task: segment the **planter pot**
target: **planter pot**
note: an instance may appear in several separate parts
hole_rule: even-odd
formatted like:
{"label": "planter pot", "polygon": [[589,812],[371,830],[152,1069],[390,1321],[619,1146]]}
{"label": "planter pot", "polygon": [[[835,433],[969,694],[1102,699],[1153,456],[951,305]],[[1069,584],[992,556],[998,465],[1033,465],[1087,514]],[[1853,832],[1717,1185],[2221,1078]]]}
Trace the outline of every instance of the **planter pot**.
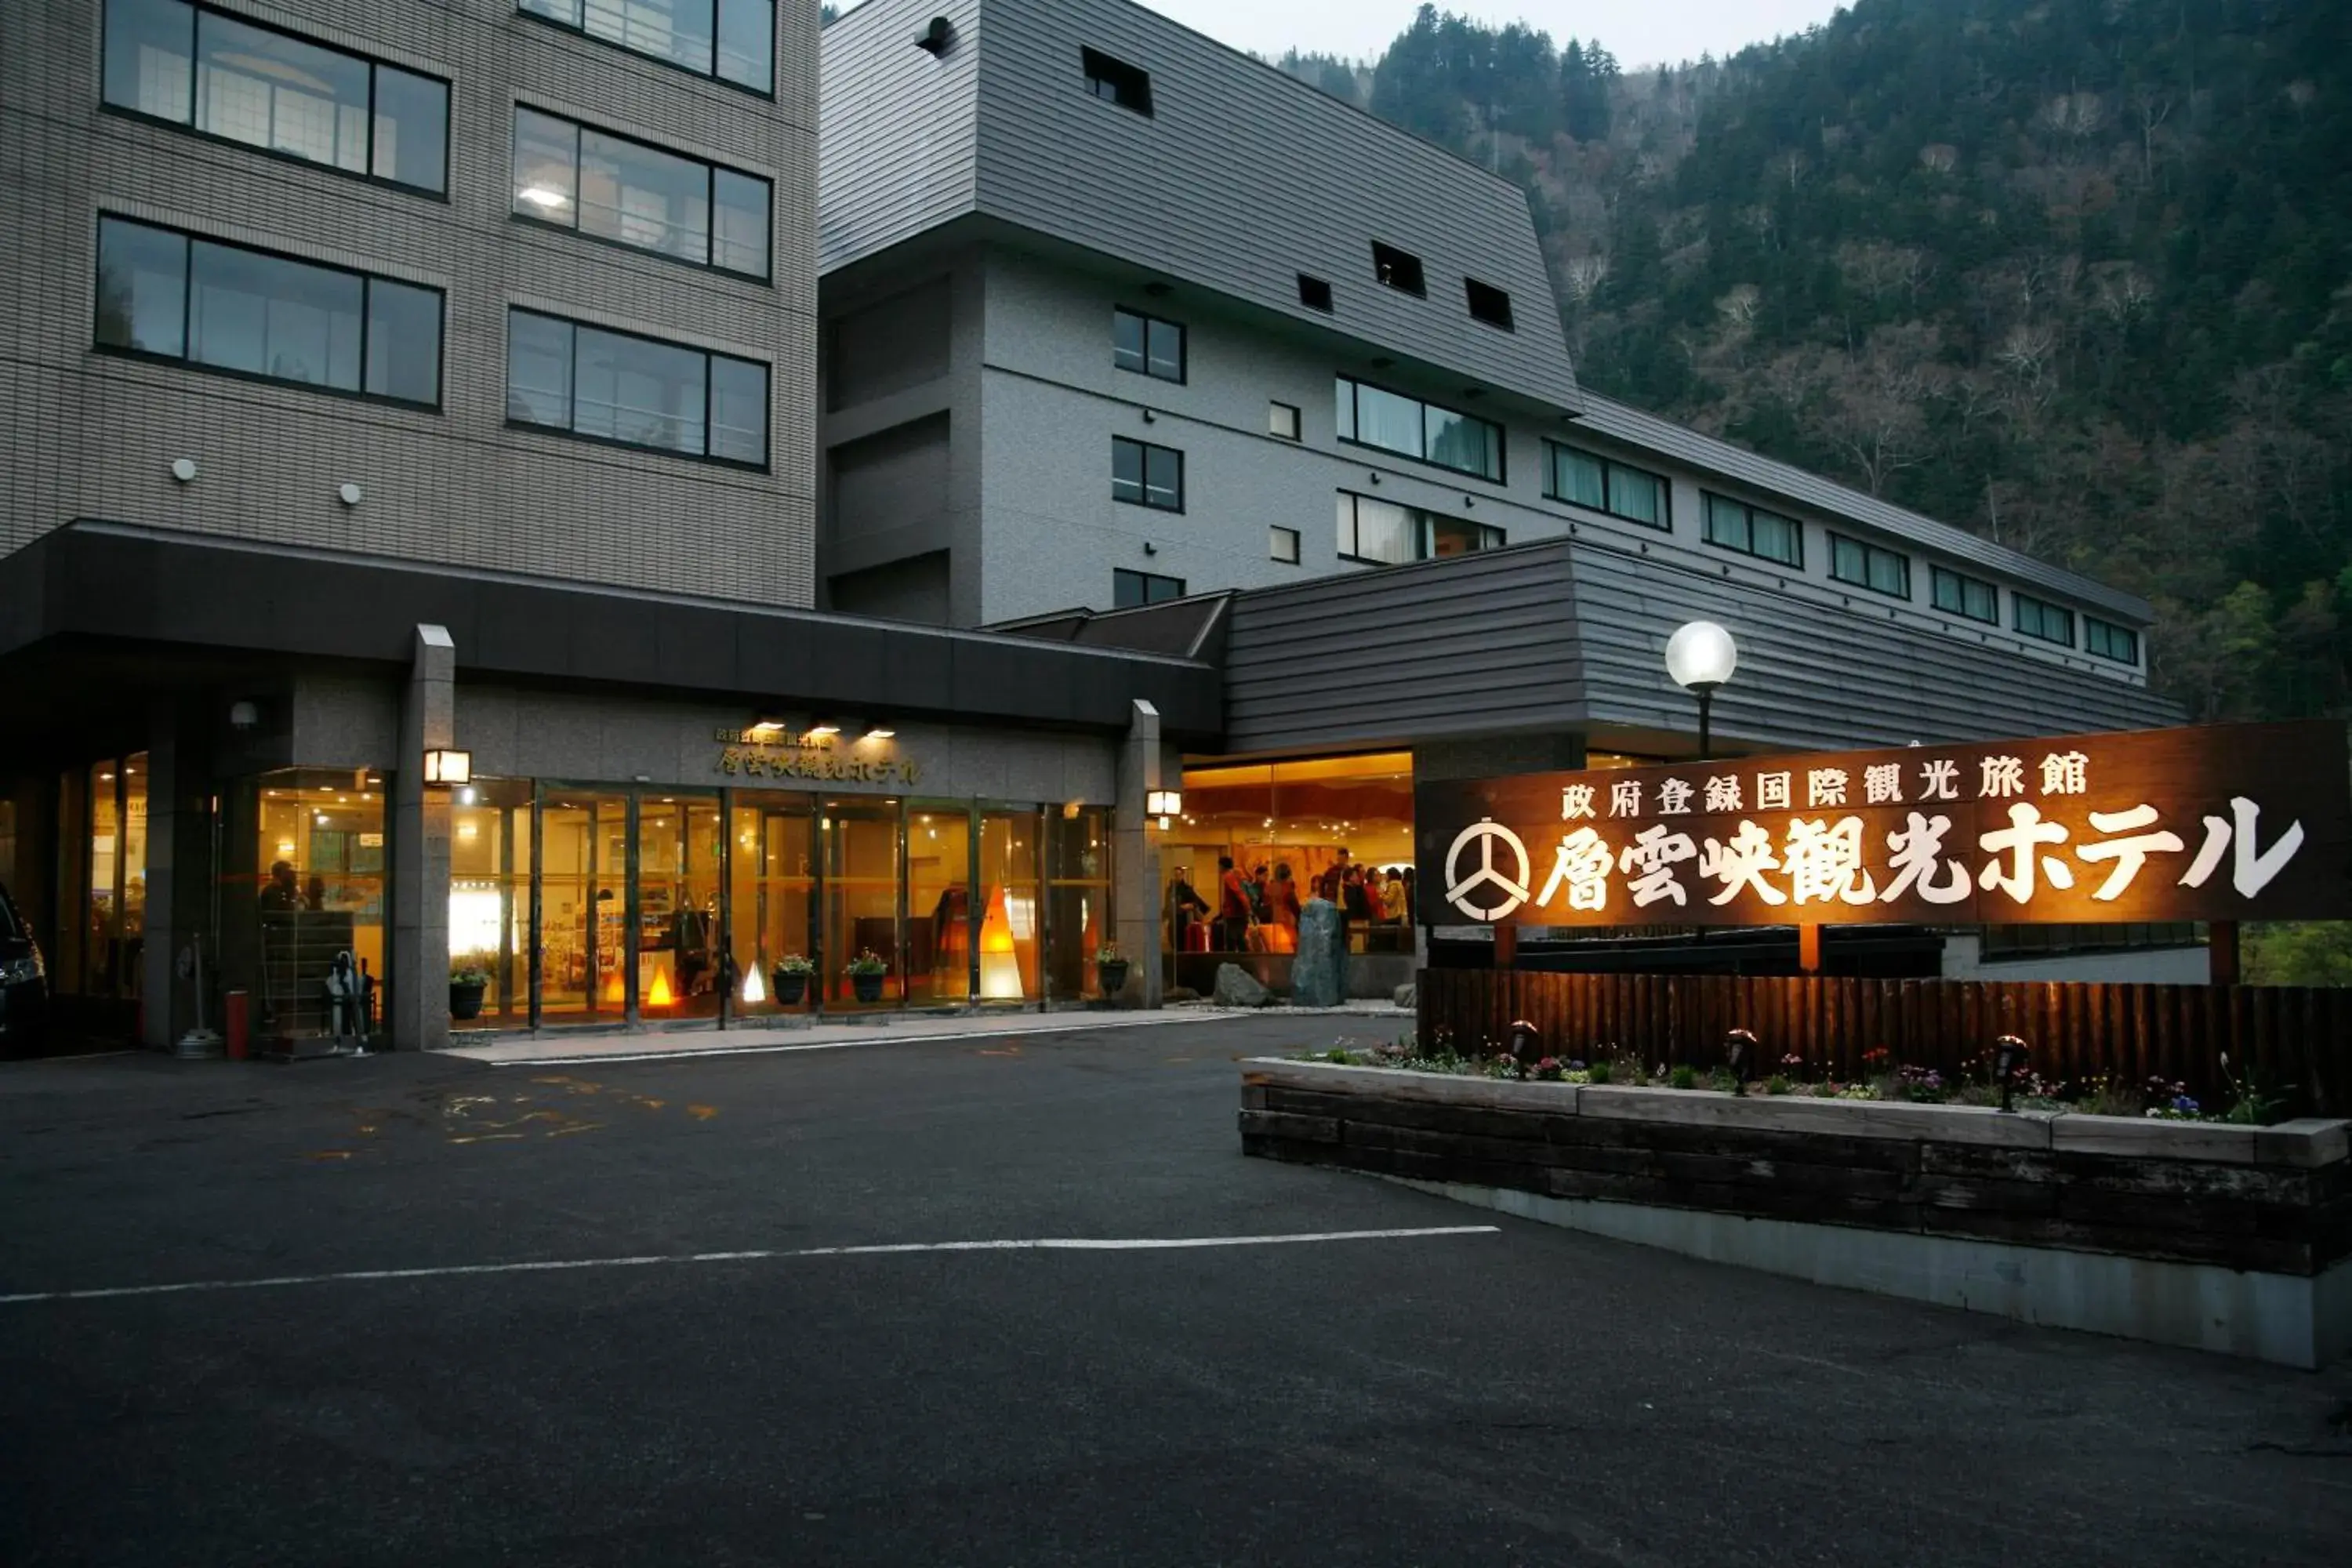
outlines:
{"label": "planter pot", "polygon": [[1097,967],[1099,993],[1106,1000],[1117,997],[1126,984],[1129,975],[1130,964],[1127,960],[1099,963]]}
{"label": "planter pot", "polygon": [[486,983],[464,984],[451,982],[449,988],[449,1013],[453,1021],[472,1021],[479,1016],[484,1002],[487,987]]}
{"label": "planter pot", "polygon": [[778,968],[772,972],[772,992],[774,1002],[781,1006],[796,1006],[802,1005],[808,987],[809,973],[806,970],[793,971]]}
{"label": "planter pot", "polygon": [[881,1001],[886,975],[881,973],[853,973],[851,976],[855,999],[862,1005],[873,1005]]}

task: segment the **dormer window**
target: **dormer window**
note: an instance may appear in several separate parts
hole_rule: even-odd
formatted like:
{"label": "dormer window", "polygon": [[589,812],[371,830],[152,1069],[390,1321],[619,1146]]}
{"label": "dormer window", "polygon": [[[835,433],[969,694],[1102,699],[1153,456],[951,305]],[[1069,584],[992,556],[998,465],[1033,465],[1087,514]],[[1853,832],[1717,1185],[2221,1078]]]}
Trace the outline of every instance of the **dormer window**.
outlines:
{"label": "dormer window", "polygon": [[1425,297],[1426,289],[1422,261],[1418,257],[1379,242],[1373,242],[1372,249],[1376,279],[1383,285],[1412,295]]}
{"label": "dormer window", "polygon": [[1081,50],[1087,89],[1093,95],[1148,118],[1153,114],[1150,73],[1088,47]]}
{"label": "dormer window", "polygon": [[1515,331],[1510,298],[1507,291],[1473,279],[1465,279],[1469,314],[1477,321],[1505,331]]}

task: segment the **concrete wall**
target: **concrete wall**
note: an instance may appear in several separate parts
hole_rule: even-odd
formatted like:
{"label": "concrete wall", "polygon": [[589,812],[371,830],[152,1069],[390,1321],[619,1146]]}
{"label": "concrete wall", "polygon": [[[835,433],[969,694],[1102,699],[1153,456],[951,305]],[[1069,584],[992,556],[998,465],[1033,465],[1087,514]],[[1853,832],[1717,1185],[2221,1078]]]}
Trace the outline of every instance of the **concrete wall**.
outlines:
{"label": "concrete wall", "polygon": [[[100,107],[100,5],[93,0],[9,0],[0,77],[0,244],[13,286],[0,292],[0,403],[17,412],[16,454],[0,488],[0,554],[80,516],[319,547],[803,605],[812,597],[816,0],[779,0],[776,94],[772,101],[519,15],[512,0],[313,0],[299,7],[220,0],[219,8],[452,81],[448,198],[420,195]],[[432,412],[92,353],[96,234],[101,213],[134,218],[444,289],[443,404]],[[520,305],[761,362],[771,366],[770,469],[753,472],[506,426],[508,307]],[[772,285],[741,279],[511,218],[511,115],[523,103],[755,173],[772,180]],[[200,465],[195,483],[176,484],[168,468],[181,456]],[[347,509],[336,497],[345,481],[362,487],[362,504]]]}

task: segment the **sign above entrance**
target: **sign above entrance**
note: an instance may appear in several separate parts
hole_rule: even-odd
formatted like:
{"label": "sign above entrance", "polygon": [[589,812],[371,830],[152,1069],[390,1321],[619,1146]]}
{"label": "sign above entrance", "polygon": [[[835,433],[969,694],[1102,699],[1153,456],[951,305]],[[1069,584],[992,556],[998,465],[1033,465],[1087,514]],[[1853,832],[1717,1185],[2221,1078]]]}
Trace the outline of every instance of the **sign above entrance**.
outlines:
{"label": "sign above entrance", "polygon": [[2313,722],[2177,729],[1421,784],[1414,796],[1422,921],[1548,926],[2075,923],[2352,918],[2352,807],[2345,725]]}
{"label": "sign above entrance", "polygon": [[803,779],[807,781],[867,783],[913,786],[920,781],[920,765],[914,760],[898,756],[860,757],[831,738],[791,737],[763,727],[751,730],[719,729],[714,735],[720,745],[714,770],[727,775]]}

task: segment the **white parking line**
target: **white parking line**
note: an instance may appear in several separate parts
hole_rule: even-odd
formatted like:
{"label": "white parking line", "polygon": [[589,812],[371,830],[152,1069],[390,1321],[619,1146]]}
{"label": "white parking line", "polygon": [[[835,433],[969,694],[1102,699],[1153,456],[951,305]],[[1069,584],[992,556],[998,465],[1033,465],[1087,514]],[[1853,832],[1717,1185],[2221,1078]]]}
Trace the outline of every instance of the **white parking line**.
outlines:
{"label": "white parking line", "polygon": [[0,1295],[0,1306],[354,1282],[394,1281],[461,1277],[824,1258],[947,1252],[1026,1251],[1134,1251],[1228,1247],[1499,1234],[1500,1227],[1488,1225],[1230,1237],[1136,1238],[1041,1238],[863,1245],[793,1249],[751,1249],[716,1252],[381,1269]]}

